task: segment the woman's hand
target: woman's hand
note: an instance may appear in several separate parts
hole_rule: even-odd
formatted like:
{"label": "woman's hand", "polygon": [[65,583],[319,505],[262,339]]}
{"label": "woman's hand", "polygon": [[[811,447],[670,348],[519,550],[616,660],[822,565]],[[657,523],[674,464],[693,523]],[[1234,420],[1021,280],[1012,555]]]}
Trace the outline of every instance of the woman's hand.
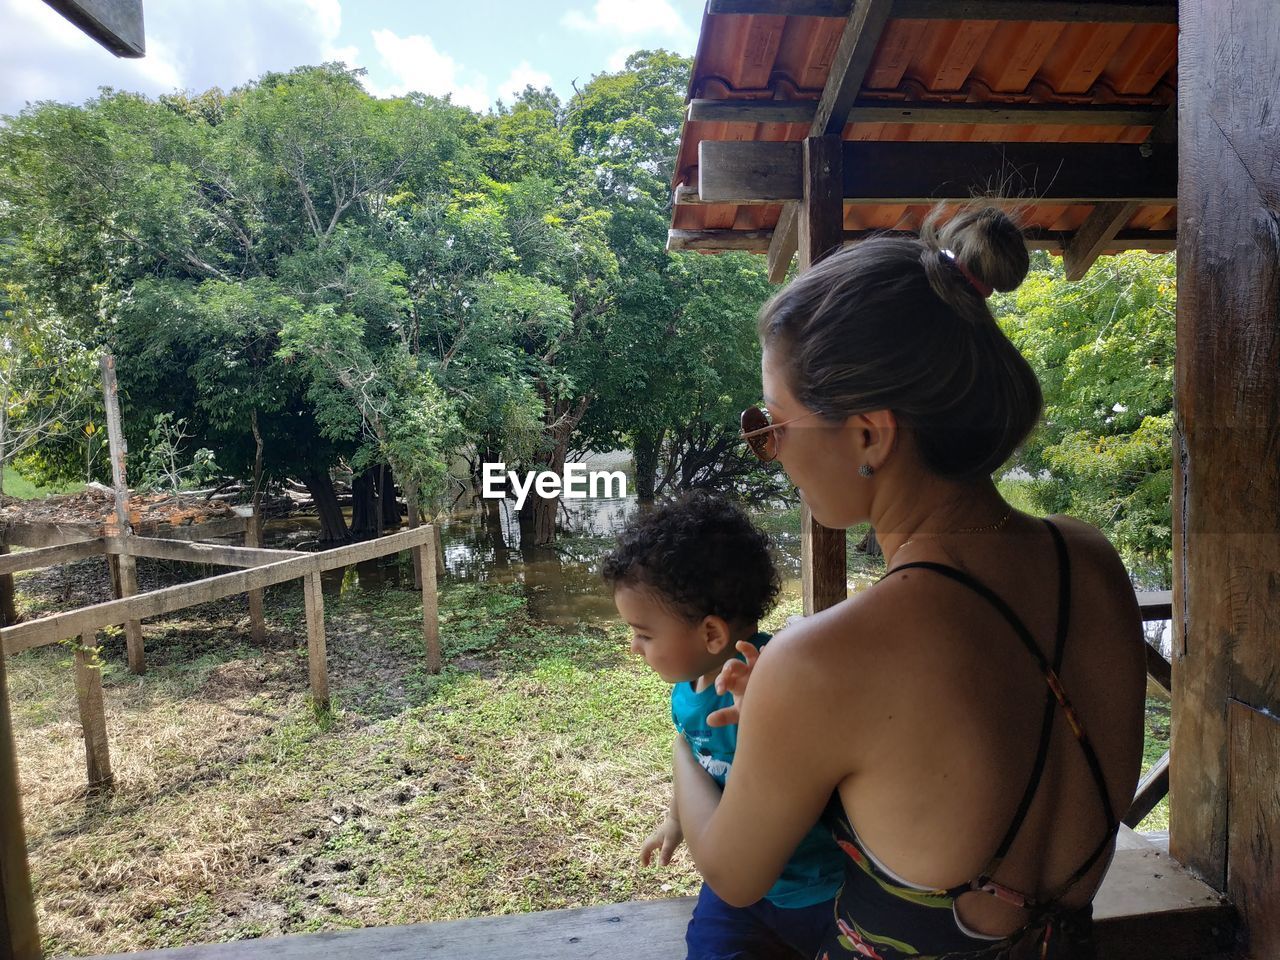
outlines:
{"label": "woman's hand", "polygon": [[751,673],[760,655],[759,649],[749,641],[740,641],[735,645],[739,652],[743,654],[745,662],[734,657],[724,664],[715,682],[716,693],[722,695],[727,691],[733,694],[734,705],[710,713],[707,718],[708,725],[712,727],[733,725],[739,722],[741,706],[743,702]]}
{"label": "woman's hand", "polygon": [[683,840],[683,833],[679,820],[673,813],[668,813],[662,824],[651,833],[642,846],[641,851],[641,862],[646,867],[650,865],[655,852],[659,852],[659,864],[665,866],[669,864],[676,850]]}

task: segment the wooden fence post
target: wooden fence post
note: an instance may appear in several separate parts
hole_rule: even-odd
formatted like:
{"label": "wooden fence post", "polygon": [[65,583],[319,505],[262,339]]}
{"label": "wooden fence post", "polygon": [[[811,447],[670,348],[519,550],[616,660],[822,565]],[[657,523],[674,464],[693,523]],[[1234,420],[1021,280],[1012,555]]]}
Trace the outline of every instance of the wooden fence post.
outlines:
{"label": "wooden fence post", "polygon": [[438,601],[435,546],[438,542],[439,530],[437,525],[432,525],[434,531],[431,541],[418,547],[415,552],[419,559],[418,565],[422,572],[421,583],[423,619],[428,671],[438,674],[442,665],[439,632]]}
{"label": "wooden fence post", "polygon": [[304,582],[305,605],[308,635],[308,652],[310,683],[316,710],[329,710],[330,703],[328,687],[324,611],[321,577],[320,572],[312,572],[305,575]]}
{"label": "wooden fence post", "polygon": [[[128,450],[123,437],[114,360],[111,354],[103,354],[100,360],[115,500],[116,528],[115,535],[127,540],[131,533],[128,511],[128,489],[125,470],[125,455]],[[129,669],[136,674],[145,674],[145,652],[140,620],[126,621],[125,627]],[[137,593],[136,559],[126,551],[117,556],[118,589],[117,600]]]}
{"label": "wooden fence post", "polygon": [[[251,623],[251,636],[254,643],[258,645],[264,645],[266,636],[264,608],[264,593],[262,589],[248,591],[249,614]],[[257,548],[261,547],[261,520],[259,512],[255,509],[254,513],[250,516],[243,540],[244,545],[248,547]]]}
{"label": "wooden fence post", "polygon": [[17,960],[40,960],[41,951],[35,913],[33,893],[30,885],[16,756],[11,727],[9,702],[5,677],[4,653],[0,650],[0,956]]}
{"label": "wooden fence post", "polygon": [[75,685],[86,751],[87,784],[90,791],[109,789],[113,783],[106,726],[100,662],[97,656],[95,636],[87,634],[81,636],[75,650]]}

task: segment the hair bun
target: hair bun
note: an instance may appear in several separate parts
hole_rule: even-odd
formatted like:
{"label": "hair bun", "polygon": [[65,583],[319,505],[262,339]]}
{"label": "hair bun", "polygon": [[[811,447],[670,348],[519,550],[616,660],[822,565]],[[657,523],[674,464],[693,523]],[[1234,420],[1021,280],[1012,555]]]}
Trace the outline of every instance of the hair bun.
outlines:
{"label": "hair bun", "polygon": [[974,276],[995,290],[1006,292],[1016,289],[1026,277],[1031,263],[1022,231],[1010,217],[996,206],[964,208],[947,219],[944,208],[936,208],[926,219],[921,231],[921,239],[932,249],[948,252]]}

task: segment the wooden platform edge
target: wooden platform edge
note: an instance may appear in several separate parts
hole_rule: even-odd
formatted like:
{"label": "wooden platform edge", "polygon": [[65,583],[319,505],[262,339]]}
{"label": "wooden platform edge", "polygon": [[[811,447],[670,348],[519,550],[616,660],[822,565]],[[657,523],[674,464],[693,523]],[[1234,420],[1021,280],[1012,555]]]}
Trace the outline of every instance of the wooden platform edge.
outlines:
{"label": "wooden platform edge", "polygon": [[[371,956],[484,960],[502,956],[514,960],[677,960],[684,955],[684,932],[695,898],[688,897],[391,927],[288,936],[97,957],[88,960],[122,960],[127,957],[154,960],[358,960]],[[1118,851],[1096,903],[1099,960],[1202,960],[1224,954],[1234,929],[1234,912],[1222,897],[1156,848],[1147,844]]]}

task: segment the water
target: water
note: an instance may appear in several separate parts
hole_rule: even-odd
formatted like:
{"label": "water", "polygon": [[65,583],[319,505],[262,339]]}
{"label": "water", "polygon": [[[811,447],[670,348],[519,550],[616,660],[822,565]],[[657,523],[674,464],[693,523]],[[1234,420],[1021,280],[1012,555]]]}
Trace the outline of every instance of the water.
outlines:
{"label": "water", "polygon": [[[612,597],[598,575],[601,558],[616,542],[619,531],[641,507],[634,495],[629,460],[617,454],[588,458],[590,469],[621,469],[628,473],[628,497],[560,501],[557,541],[549,547],[522,547],[514,500],[482,500],[470,489],[452,503],[441,506],[439,520],[446,573],[450,579],[479,583],[518,584],[523,588],[531,615],[547,622],[601,624],[617,619]],[[749,507],[751,518],[774,537],[783,579],[783,598],[799,597],[801,591],[799,514],[796,507]],[[380,589],[386,586],[406,587],[412,583],[412,569],[405,557],[385,557],[342,570],[329,571],[321,577],[325,593],[332,595],[351,589]],[[301,550],[316,549],[319,544],[319,523],[316,517],[303,516],[267,522],[264,529],[264,547]],[[855,582],[869,581],[874,576],[853,571]]]}

